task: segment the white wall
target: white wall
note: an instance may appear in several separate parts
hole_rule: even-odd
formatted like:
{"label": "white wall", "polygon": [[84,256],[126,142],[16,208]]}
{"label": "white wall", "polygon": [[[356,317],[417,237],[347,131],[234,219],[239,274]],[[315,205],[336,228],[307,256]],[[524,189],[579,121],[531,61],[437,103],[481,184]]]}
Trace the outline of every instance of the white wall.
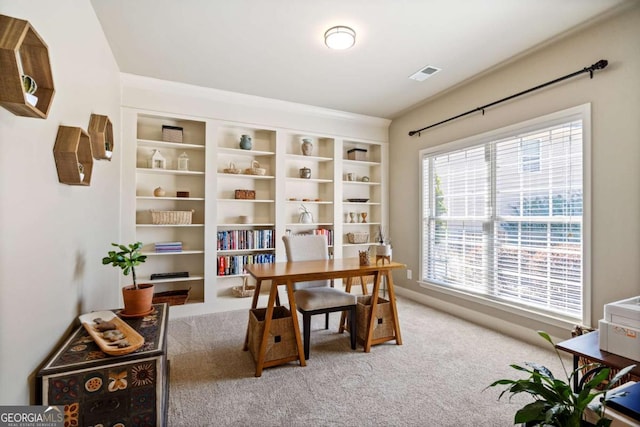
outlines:
{"label": "white wall", "polygon": [[[418,107],[392,122],[390,129],[390,204],[391,236],[394,243],[394,259],[405,261],[413,272],[413,281],[397,275],[397,285],[421,295],[420,299],[436,307],[513,334],[520,333],[509,325],[546,329],[557,336],[568,336],[568,331],[556,330],[524,318],[422,288],[417,285],[420,265],[419,206],[419,165],[417,159],[419,150],[495,129],[577,105],[592,103],[592,257],[591,261],[592,281],[591,325],[597,325],[597,320],[602,317],[605,303],[640,294],[640,167],[640,38],[640,3],[636,3],[632,8],[538,49]],[[489,109],[485,115],[474,114],[423,132],[421,137],[409,137],[408,132],[437,122],[591,65],[601,59],[607,59],[610,65],[591,79],[586,74]],[[413,192],[397,191],[405,183],[415,183]]]}
{"label": "white wall", "polygon": [[[16,116],[0,107],[0,385],[0,405],[27,404],[33,400],[34,377],[39,366],[56,346],[78,314],[96,309],[117,307],[120,292],[116,268],[102,266],[101,261],[111,242],[119,239],[120,140],[120,94],[119,71],[89,0],[42,0],[20,1],[0,0],[0,14],[28,20],[48,45],[56,92],[47,120]],[[52,150],[59,125],[77,126],[86,130],[91,113],[108,115],[113,123],[116,147],[113,161],[95,161],[90,187],[70,186],[58,182]]]}

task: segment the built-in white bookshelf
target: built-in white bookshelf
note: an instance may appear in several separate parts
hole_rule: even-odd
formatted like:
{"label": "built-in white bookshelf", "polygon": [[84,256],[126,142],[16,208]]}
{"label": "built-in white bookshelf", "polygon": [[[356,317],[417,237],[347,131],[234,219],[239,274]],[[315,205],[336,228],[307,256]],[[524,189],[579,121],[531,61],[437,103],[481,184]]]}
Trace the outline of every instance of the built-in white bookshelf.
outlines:
{"label": "built-in white bookshelf", "polygon": [[[125,127],[123,131],[126,141],[123,147],[125,153],[123,175],[128,178],[123,181],[128,187],[123,193],[123,244],[138,241],[143,243],[142,253],[147,256],[147,261],[136,268],[139,283],[154,283],[155,293],[168,291],[189,290],[186,306],[203,304],[205,300],[207,280],[206,267],[207,241],[205,233],[206,216],[206,153],[207,121],[180,116],[129,110],[124,116]],[[169,212],[189,212],[191,217],[189,223],[159,223],[153,220],[154,212],[160,215]],[[182,129],[182,142],[170,141],[163,134],[163,125]],[[158,251],[156,246],[166,242],[180,243],[179,247],[170,251]],[[151,278],[153,274],[182,273],[188,277]],[[179,163],[181,157],[184,163]]]}
{"label": "built-in white bookshelf", "polygon": [[[123,183],[123,237],[125,241],[143,241],[147,262],[139,267],[140,279],[147,281],[153,273],[188,271],[189,277],[153,279],[157,290],[191,289],[189,298],[185,306],[172,306],[172,312],[179,316],[214,311],[249,308],[252,299],[235,297],[233,290],[249,278],[242,268],[246,263],[281,261],[286,259],[282,236],[288,233],[321,233],[328,236],[332,257],[351,257],[375,244],[378,227],[387,227],[387,142],[348,138],[336,135],[170,114],[125,108],[123,115]],[[150,210],[193,210],[192,224],[152,224]],[[220,239],[230,235],[244,239],[251,233],[270,233],[270,245],[220,246]],[[184,128],[183,142],[162,141],[162,125]],[[156,242],[182,242],[182,251],[174,253],[158,253],[153,249]],[[165,159],[165,168],[150,167],[154,150],[158,150]],[[368,233],[366,242],[355,244],[348,242],[348,233]],[[178,157],[185,152],[189,160],[189,170],[178,169]],[[240,148],[241,135],[251,137],[251,149]],[[309,139],[313,145],[311,152],[303,153],[301,139]],[[302,207],[312,215],[310,222],[300,220]],[[355,148],[365,157],[350,159],[349,151]],[[160,196],[153,194],[160,186],[166,192]]]}

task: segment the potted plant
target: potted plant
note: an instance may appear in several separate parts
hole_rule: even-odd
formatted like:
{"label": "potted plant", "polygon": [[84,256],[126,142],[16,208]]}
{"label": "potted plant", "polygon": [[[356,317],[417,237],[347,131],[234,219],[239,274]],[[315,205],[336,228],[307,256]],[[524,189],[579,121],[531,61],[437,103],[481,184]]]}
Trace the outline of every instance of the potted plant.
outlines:
{"label": "potted plant", "polygon": [[151,312],[154,288],[153,284],[138,284],[136,278],[135,267],[146,261],[147,256],[142,254],[140,250],[143,245],[140,241],[132,244],[127,245],[112,243],[118,250],[109,251],[107,256],[102,259],[102,265],[110,265],[121,268],[125,277],[131,272],[133,280],[133,284],[122,288],[124,304],[124,309],[122,313],[126,316],[135,317],[143,316]]}
{"label": "potted plant", "polygon": [[[569,374],[566,369],[558,351],[549,335],[545,332],[538,330],[538,334],[552,345],[560,361],[565,373],[566,381],[556,378],[549,369],[542,365],[529,362],[525,363],[526,367],[514,364],[509,366],[517,370],[528,374],[528,378],[520,379],[499,379],[486,388],[503,385],[507,386],[499,396],[499,400],[507,391],[511,396],[521,393],[529,394],[535,401],[527,404],[516,412],[513,424],[520,424],[525,427],[540,426],[575,427],[587,426],[606,427],[613,422],[605,417],[606,402],[607,394],[611,388],[615,384],[636,365],[632,365],[621,370],[609,381],[610,368],[596,363],[579,367]],[[570,384],[573,378],[586,368],[587,372],[583,374],[579,390],[573,391]],[[597,418],[596,425],[584,420],[586,408],[592,409]]]}

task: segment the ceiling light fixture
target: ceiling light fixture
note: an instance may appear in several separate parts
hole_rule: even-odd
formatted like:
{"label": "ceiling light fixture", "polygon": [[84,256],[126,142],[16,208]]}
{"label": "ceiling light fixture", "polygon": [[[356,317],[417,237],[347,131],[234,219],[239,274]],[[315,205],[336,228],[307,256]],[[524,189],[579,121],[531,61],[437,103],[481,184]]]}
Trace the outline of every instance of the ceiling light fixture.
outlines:
{"label": "ceiling light fixture", "polygon": [[336,26],[327,30],[324,35],[325,43],[329,48],[338,50],[342,50],[347,49],[351,47],[355,44],[355,38],[356,34],[354,30],[348,27],[342,26]]}

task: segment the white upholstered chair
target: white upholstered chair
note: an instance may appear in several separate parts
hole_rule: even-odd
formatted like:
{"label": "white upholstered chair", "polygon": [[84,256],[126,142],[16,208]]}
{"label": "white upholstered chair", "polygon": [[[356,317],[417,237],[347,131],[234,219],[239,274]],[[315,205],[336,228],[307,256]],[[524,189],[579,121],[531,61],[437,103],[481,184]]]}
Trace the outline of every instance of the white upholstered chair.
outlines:
{"label": "white upholstered chair", "polygon": [[[351,349],[356,349],[356,308],[357,300],[356,296],[333,287],[328,279],[319,281],[301,282],[294,284],[294,293],[297,309],[303,316],[303,335],[305,359],[309,358],[311,316],[318,314],[325,314],[325,329],[328,329],[329,313],[347,311],[349,312]],[[318,235],[298,235],[294,236],[283,236],[287,259],[290,262],[328,259],[328,248],[326,236]]]}

